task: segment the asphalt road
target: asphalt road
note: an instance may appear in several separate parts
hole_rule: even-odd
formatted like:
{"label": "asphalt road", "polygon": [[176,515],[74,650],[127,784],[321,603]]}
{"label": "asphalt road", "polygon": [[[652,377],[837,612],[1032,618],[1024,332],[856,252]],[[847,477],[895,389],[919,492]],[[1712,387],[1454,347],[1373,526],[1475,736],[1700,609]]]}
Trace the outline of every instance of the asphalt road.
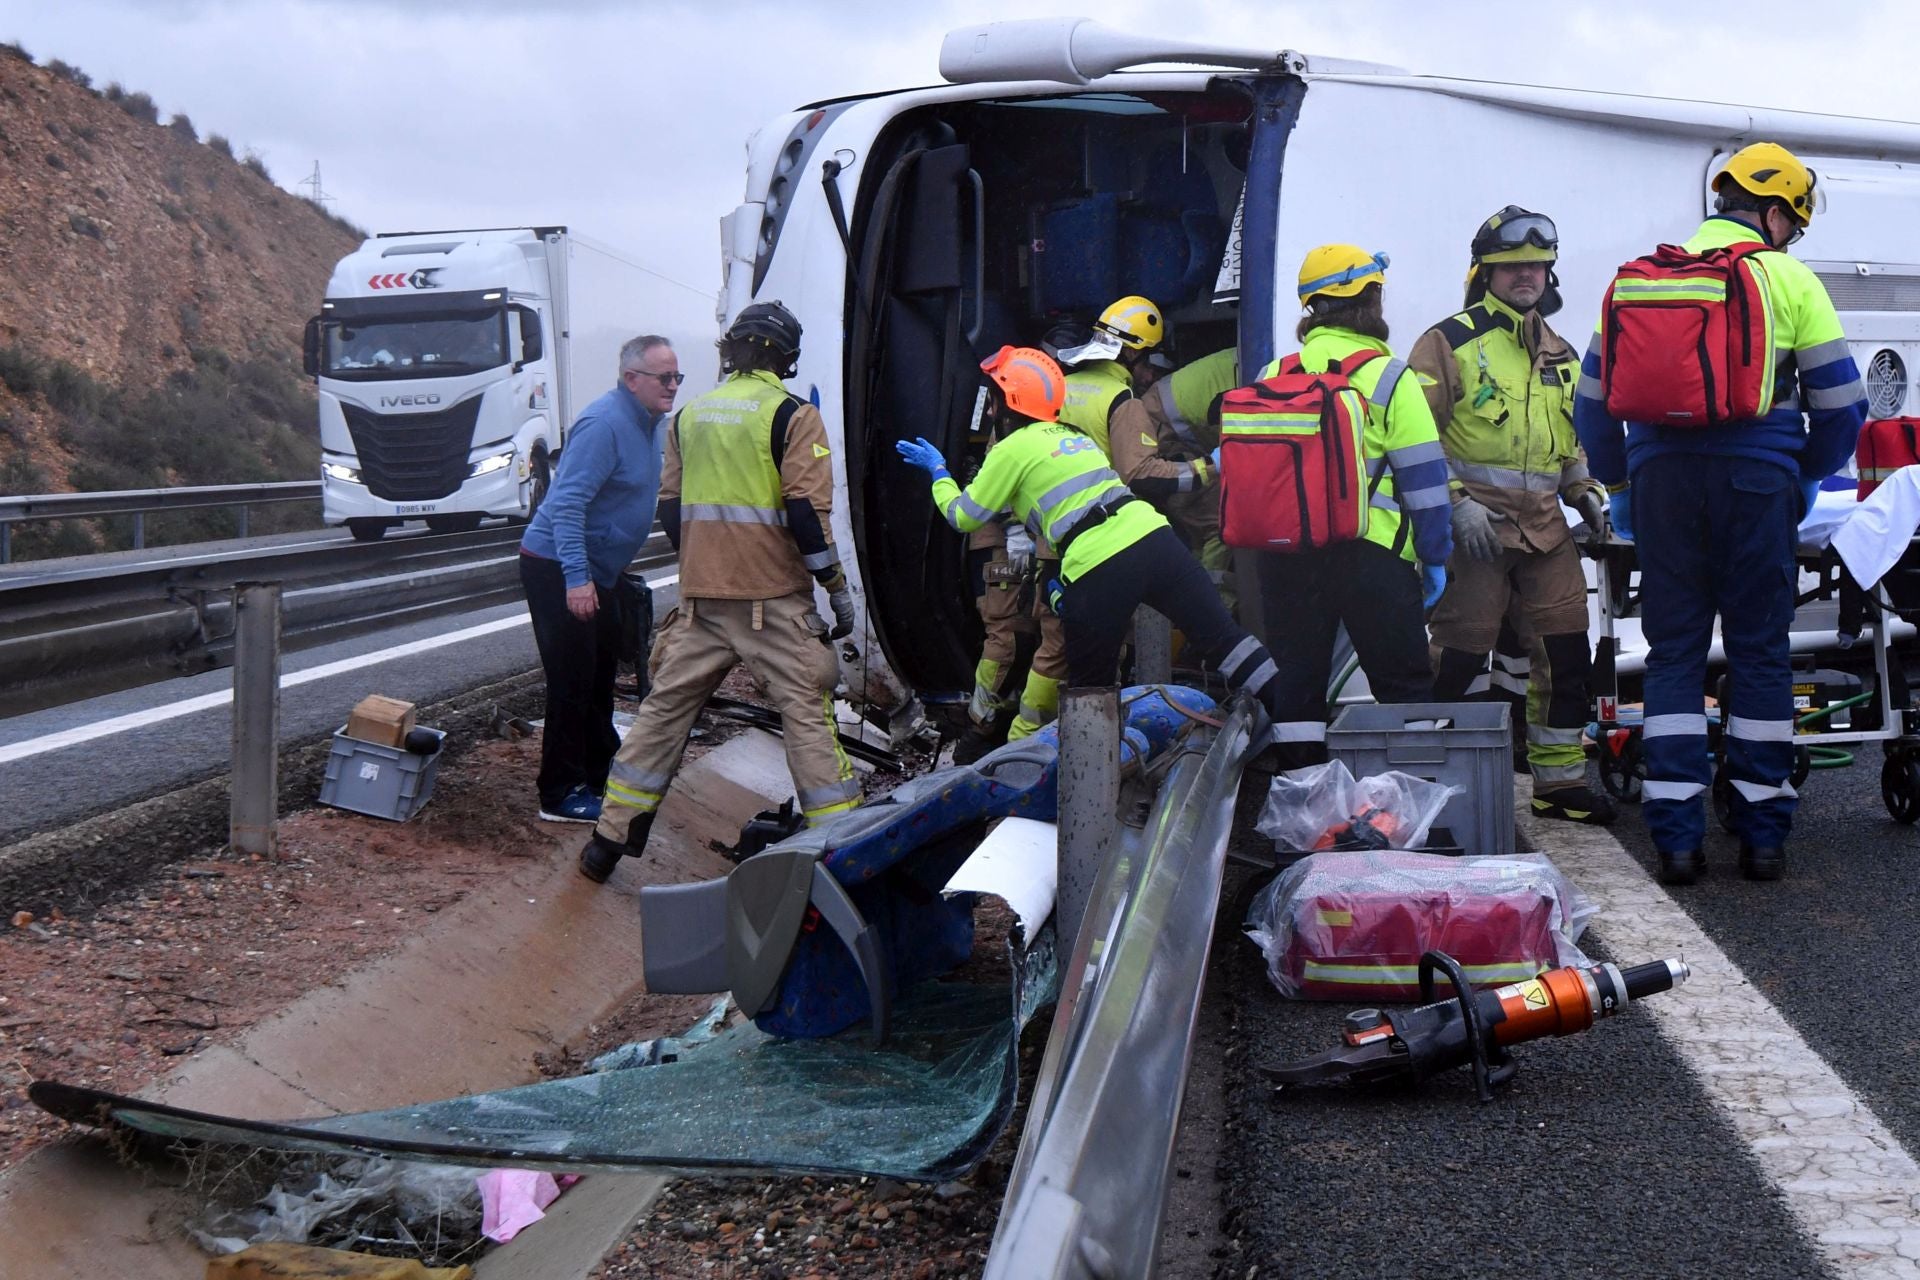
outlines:
{"label": "asphalt road", "polygon": [[[119,692],[0,721],[0,844],[226,771],[231,747],[231,670],[221,670]],[[281,746],[316,740],[338,728],[361,696],[375,692],[423,704],[539,666],[525,607],[518,603],[396,627],[287,655],[283,660]],[[668,582],[655,599],[661,612],[673,604],[673,586]],[[322,667],[333,672],[316,679],[302,676]],[[678,579],[672,567],[649,576]]]}
{"label": "asphalt road", "polygon": [[1576,1036],[1521,1045],[1519,1077],[1489,1105],[1478,1102],[1466,1071],[1453,1072],[1412,1093],[1274,1092],[1244,1064],[1305,1056],[1337,1044],[1344,1005],[1285,1002],[1270,985],[1257,947],[1237,937],[1216,972],[1217,997],[1229,1003],[1236,1068],[1228,1069],[1221,1205],[1227,1220],[1221,1275],[1325,1277],[1920,1277],[1920,1173],[1908,1153],[1920,1150],[1920,952],[1911,939],[1920,904],[1920,831],[1890,822],[1878,798],[1879,748],[1869,746],[1852,769],[1816,772],[1806,785],[1787,880],[1769,886],[1740,878],[1734,841],[1713,831],[1709,875],[1699,886],[1666,890],[1649,878],[1655,857],[1634,808],[1608,833],[1534,823],[1533,839],[1604,904],[1581,944],[1591,957],[1631,964],[1679,953],[1695,966],[1696,979]]}

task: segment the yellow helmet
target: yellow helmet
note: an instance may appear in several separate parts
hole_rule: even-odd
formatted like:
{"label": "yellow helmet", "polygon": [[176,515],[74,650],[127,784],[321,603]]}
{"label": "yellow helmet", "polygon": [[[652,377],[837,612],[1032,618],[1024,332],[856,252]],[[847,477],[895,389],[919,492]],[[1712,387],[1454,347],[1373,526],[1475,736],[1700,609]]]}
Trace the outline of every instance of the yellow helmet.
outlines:
{"label": "yellow helmet", "polygon": [[1129,295],[1110,304],[1101,314],[1095,324],[1096,330],[1103,331],[1118,339],[1125,348],[1143,350],[1158,346],[1165,337],[1164,318],[1159,308],[1148,298],[1138,295]]}
{"label": "yellow helmet", "polygon": [[1316,296],[1353,297],[1370,284],[1383,283],[1389,259],[1385,253],[1370,253],[1352,244],[1328,244],[1310,250],[1303,260],[1299,273],[1297,291],[1300,301],[1306,303]]}
{"label": "yellow helmet", "polygon": [[1719,193],[1729,181],[1756,196],[1778,198],[1784,202],[1790,215],[1802,228],[1809,224],[1820,198],[1816,188],[1816,174],[1787,149],[1775,143],[1761,142],[1746,146],[1731,156],[1713,178],[1712,189]]}

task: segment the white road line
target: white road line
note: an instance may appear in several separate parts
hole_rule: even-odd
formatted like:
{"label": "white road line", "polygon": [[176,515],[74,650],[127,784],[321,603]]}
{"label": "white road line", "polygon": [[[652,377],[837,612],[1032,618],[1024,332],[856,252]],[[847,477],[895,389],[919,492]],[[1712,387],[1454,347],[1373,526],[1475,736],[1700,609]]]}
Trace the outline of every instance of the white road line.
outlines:
{"label": "white road line", "polygon": [[[0,747],[0,765],[231,704],[233,692],[230,688],[36,737]],[[283,672],[280,684],[282,689],[322,680],[363,668],[420,654],[506,630],[531,624],[529,616],[521,614],[335,661],[291,673]],[[678,573],[648,581],[656,588],[677,584]]]}
{"label": "white road line", "polygon": [[[1521,824],[1533,846],[1543,850],[1601,907],[1594,928],[1618,961],[1631,964],[1682,955],[1693,970],[1684,987],[1648,1002],[1647,1013],[1699,1078],[1709,1097],[1726,1113],[1758,1165],[1842,1280],[1915,1280],[1920,1277],[1920,1164],[1667,892],[1604,830],[1531,818],[1524,780],[1518,780]],[[1715,892],[1714,878],[1739,874],[1719,864],[1697,892]],[[1784,906],[1791,902],[1791,880],[1776,887]]]}

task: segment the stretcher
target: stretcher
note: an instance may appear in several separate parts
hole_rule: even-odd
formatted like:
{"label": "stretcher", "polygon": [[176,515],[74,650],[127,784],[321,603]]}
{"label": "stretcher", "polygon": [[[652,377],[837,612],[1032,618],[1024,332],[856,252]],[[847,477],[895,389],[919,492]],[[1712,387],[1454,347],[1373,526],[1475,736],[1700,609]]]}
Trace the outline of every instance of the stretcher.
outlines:
{"label": "stretcher", "polygon": [[[1906,825],[1920,819],[1920,723],[1895,646],[1918,635],[1913,619],[1920,614],[1920,540],[1911,541],[1897,565],[1866,591],[1855,584],[1829,544],[1833,530],[1848,517],[1852,496],[1824,490],[1802,528],[1796,558],[1801,573],[1790,647],[1795,658],[1796,762],[1789,780],[1797,789],[1815,769],[1852,765],[1854,748],[1877,742],[1882,748],[1881,794],[1889,816]],[[1594,721],[1589,730],[1597,745],[1600,782],[1613,798],[1638,803],[1645,774],[1639,710],[1621,704],[1620,681],[1644,673],[1647,648],[1630,616],[1634,610],[1637,563],[1633,544],[1611,535],[1604,545],[1586,547],[1592,564],[1590,598],[1596,638],[1593,674]],[[1716,762],[1711,793],[1716,820],[1731,832],[1733,787],[1724,764],[1718,707],[1708,706],[1708,749]],[[1709,650],[1708,668],[1725,667],[1724,649],[1717,633]],[[1828,665],[1858,679],[1858,689],[1832,680]],[[1805,671],[1799,663],[1811,655],[1822,669]]]}

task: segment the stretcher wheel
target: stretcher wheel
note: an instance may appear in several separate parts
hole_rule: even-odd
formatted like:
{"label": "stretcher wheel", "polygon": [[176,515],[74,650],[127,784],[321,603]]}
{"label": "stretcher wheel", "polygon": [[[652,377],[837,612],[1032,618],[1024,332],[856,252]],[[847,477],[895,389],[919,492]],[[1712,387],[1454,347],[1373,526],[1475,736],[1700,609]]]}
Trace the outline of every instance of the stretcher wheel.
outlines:
{"label": "stretcher wheel", "polygon": [[[1633,729],[1604,730],[1598,750],[1598,771],[1603,790],[1615,800],[1637,803],[1641,800],[1645,771],[1639,733]],[[1613,734],[1624,735],[1616,741]]]}
{"label": "stretcher wheel", "polygon": [[1884,804],[1889,814],[1895,821],[1910,825],[1920,818],[1920,762],[1904,753],[1889,756],[1885,761],[1881,773],[1881,791]]}
{"label": "stretcher wheel", "polygon": [[1723,765],[1716,769],[1711,788],[1712,807],[1716,818],[1722,829],[1731,835],[1735,833],[1733,818],[1734,788],[1728,769]]}

